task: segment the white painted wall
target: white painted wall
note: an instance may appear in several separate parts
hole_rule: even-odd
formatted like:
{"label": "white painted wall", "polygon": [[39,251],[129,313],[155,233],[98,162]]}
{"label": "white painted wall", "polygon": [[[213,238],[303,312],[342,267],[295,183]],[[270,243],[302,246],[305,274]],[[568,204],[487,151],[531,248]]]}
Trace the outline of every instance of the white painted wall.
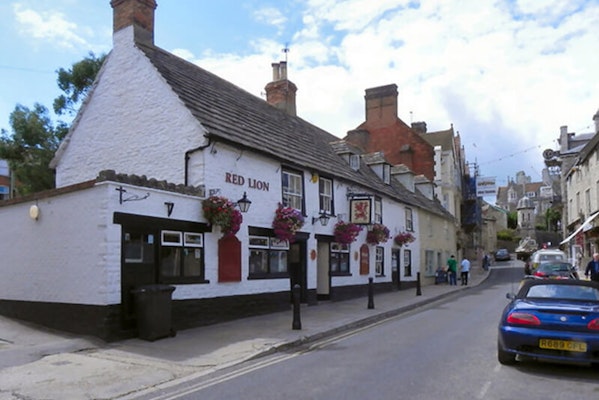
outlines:
{"label": "white painted wall", "polygon": [[101,170],[113,169],[119,173],[143,175],[173,183],[183,183],[186,151],[196,148],[205,142],[204,129],[185,107],[141,51],[133,45],[131,27],[118,31],[114,37],[115,45],[100,73],[94,89],[77,118],[72,132],[65,138],[53,162],[56,166],[56,186],[61,187],[95,178]]}
{"label": "white painted wall", "polygon": [[[103,198],[103,188],[97,187],[91,189],[40,200],[3,207],[0,207],[0,218],[3,226],[11,228],[0,230],[0,243],[2,243],[2,271],[4,279],[0,280],[0,298],[10,300],[42,301],[53,302],[95,304],[106,304],[114,302],[114,258],[119,256],[109,244],[112,231],[106,229],[112,216],[107,214],[107,205]],[[29,210],[32,205],[37,205],[41,211],[38,220],[30,219]]]}

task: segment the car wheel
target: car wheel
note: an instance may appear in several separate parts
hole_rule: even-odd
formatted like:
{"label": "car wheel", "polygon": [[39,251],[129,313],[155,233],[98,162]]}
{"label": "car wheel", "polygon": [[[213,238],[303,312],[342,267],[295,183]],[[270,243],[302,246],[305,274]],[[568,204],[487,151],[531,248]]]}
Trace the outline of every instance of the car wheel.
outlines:
{"label": "car wheel", "polygon": [[503,365],[512,365],[516,363],[516,356],[513,354],[505,351],[501,349],[502,348],[498,345],[497,351],[497,355],[499,363]]}

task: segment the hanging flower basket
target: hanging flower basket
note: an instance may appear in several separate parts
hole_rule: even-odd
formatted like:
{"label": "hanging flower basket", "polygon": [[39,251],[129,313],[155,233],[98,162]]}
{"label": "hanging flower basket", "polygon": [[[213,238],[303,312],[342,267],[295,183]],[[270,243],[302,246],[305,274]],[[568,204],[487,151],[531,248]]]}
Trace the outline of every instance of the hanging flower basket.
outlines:
{"label": "hanging flower basket", "polygon": [[216,225],[220,227],[224,236],[234,235],[239,231],[243,218],[240,211],[235,208],[235,204],[227,198],[219,196],[212,196],[202,201],[202,209],[205,217],[211,225]]}
{"label": "hanging flower basket", "polygon": [[304,218],[301,212],[291,207],[285,207],[279,202],[272,225],[276,237],[281,240],[288,240],[291,244],[295,239],[295,233],[303,227],[304,223]]}
{"label": "hanging flower basket", "polygon": [[342,244],[349,244],[355,241],[358,235],[362,230],[361,226],[350,222],[338,221],[334,228],[334,238],[335,242]]}
{"label": "hanging flower basket", "polygon": [[398,234],[394,237],[394,241],[398,246],[402,246],[409,243],[411,243],[416,240],[415,239],[414,235],[410,232],[405,231],[407,232],[402,232]]}
{"label": "hanging flower basket", "polygon": [[366,239],[367,243],[373,245],[386,242],[390,237],[390,231],[384,224],[376,224],[372,225],[371,229],[368,231]]}

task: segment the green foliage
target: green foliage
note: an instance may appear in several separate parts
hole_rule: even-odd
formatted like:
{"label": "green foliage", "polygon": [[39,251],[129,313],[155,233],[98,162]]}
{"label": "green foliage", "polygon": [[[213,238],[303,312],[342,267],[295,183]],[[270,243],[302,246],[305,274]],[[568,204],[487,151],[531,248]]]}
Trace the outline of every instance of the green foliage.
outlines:
{"label": "green foliage", "polygon": [[516,211],[512,211],[508,213],[507,218],[507,222],[508,228],[512,229],[516,229],[517,227],[517,213]]}
{"label": "green foliage", "polygon": [[94,53],[90,52],[88,56],[82,60],[72,65],[72,68],[68,70],[61,68],[57,71],[58,77],[57,83],[59,87],[64,93],[56,98],[53,105],[54,111],[57,115],[70,114],[75,115],[82,101],[86,96],[92,85],[96,76],[100,69],[107,55],[96,57]]}
{"label": "green foliage", "polygon": [[18,184],[16,190],[18,195],[24,195],[54,187],[54,173],[48,166],[62,138],[66,135],[68,128],[64,123],[53,124],[45,107],[36,103],[33,110],[18,104],[10,116],[10,123],[14,132],[10,136],[6,130],[1,130],[0,143],[0,158],[7,160]]}
{"label": "green foliage", "polygon": [[497,239],[500,240],[510,241],[514,241],[514,233],[512,230],[508,229],[504,230],[502,230],[497,232]]}
{"label": "green foliage", "polygon": [[561,220],[561,213],[558,209],[552,208],[550,208],[546,210],[545,216],[546,226],[549,231],[557,231],[557,222]]}
{"label": "green foliage", "polygon": [[[47,108],[37,102],[32,110],[18,103],[8,119],[12,128],[11,134],[3,128],[0,132],[0,158],[8,161],[10,169],[14,176],[16,183],[15,191],[17,196],[25,195],[54,187],[54,171],[48,166],[61,141],[67,134],[69,127],[67,123],[60,121],[54,122],[50,116]],[[72,65],[70,70],[59,69],[58,74],[57,85],[65,93],[54,100],[54,110],[57,115],[67,114],[71,115],[75,114],[88,92],[106,56],[97,57],[92,52],[86,58]]]}

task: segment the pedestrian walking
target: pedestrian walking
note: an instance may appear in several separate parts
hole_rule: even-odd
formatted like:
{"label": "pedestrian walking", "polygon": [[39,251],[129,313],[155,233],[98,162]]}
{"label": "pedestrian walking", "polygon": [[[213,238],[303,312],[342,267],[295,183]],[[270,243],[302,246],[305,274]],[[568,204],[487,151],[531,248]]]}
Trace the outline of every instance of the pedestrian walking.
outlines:
{"label": "pedestrian walking", "polygon": [[595,253],[593,254],[593,258],[587,265],[585,271],[585,277],[589,277],[590,274],[590,279],[593,281],[599,282],[599,253]]}
{"label": "pedestrian walking", "polygon": [[486,271],[488,270],[490,263],[490,258],[488,254],[489,253],[485,253],[482,260],[483,265],[483,269]]}
{"label": "pedestrian walking", "polygon": [[470,269],[470,261],[466,258],[464,258],[461,263],[461,285],[468,285],[468,280]]}
{"label": "pedestrian walking", "polygon": [[447,268],[449,280],[449,285],[457,285],[457,279],[456,281],[457,275],[457,260],[456,260],[454,255],[451,255],[449,259],[447,261]]}

